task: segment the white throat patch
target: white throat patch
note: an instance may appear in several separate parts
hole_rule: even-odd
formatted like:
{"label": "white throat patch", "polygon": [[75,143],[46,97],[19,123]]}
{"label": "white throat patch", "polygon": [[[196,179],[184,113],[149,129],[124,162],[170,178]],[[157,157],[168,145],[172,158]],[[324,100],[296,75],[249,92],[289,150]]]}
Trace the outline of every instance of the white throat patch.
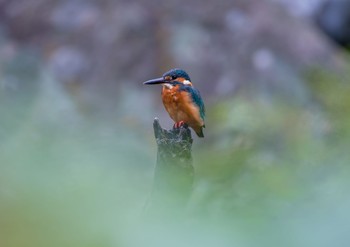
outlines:
{"label": "white throat patch", "polygon": [[184,79],[183,84],[187,85],[191,85],[191,82],[189,80],[185,80]]}
{"label": "white throat patch", "polygon": [[173,88],[173,84],[172,86],[170,83],[167,83],[163,84],[166,88],[171,89]]}

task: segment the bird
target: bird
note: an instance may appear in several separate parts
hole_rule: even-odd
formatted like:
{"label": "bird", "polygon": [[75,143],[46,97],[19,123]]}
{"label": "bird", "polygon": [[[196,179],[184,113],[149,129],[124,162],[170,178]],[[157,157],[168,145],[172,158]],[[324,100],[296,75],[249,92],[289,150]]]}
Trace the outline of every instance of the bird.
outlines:
{"label": "bird", "polygon": [[149,85],[162,84],[162,91],[161,93],[163,104],[170,117],[175,123],[173,128],[179,128],[186,125],[190,127],[194,130],[198,137],[204,137],[203,130],[205,127],[204,118],[205,120],[205,106],[199,91],[195,88],[194,88],[191,80],[188,74],[183,69],[175,68],[164,73],[162,77],[146,81],[142,84]]}

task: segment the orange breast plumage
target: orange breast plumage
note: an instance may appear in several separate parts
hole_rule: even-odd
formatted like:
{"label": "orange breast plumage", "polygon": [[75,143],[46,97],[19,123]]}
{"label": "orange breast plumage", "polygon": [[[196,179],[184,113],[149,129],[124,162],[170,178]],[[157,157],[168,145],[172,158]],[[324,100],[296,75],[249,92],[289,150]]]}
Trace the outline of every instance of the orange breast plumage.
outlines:
{"label": "orange breast plumage", "polygon": [[171,86],[169,85],[164,85],[162,91],[162,97],[163,103],[167,112],[168,112],[170,116],[176,123],[182,121],[189,125],[197,134],[198,136],[202,137],[203,135],[202,129],[204,126],[204,121],[202,117],[201,118],[200,108],[193,100],[190,93],[187,91],[181,90],[180,85]]}

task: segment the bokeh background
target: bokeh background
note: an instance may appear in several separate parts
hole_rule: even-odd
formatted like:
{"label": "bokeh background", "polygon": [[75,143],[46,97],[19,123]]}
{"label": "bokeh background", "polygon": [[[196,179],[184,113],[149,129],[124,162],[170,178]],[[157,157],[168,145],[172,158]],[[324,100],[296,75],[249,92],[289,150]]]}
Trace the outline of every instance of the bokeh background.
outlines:
{"label": "bokeh background", "polygon": [[[0,247],[81,246],[153,246],[241,246],[328,246],[347,246],[350,241],[349,153],[350,139],[350,78],[349,71],[350,3],[343,0],[222,0],[218,1],[198,0],[145,1],[129,0],[0,0]],[[156,154],[152,125],[153,118],[158,116],[164,127],[171,128],[172,124],[161,103],[159,87],[145,87],[141,82],[157,77],[173,67],[185,68],[204,99],[207,110],[205,139],[194,138],[193,151],[196,181],[189,209],[183,217],[144,219],[144,206],[151,191]]]}

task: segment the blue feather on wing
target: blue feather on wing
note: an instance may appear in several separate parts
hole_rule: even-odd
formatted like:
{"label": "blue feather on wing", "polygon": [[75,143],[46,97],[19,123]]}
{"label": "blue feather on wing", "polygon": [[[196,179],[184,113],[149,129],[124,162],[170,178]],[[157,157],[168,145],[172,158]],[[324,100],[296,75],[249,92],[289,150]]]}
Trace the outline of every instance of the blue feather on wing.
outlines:
{"label": "blue feather on wing", "polygon": [[205,108],[204,103],[201,97],[200,92],[196,89],[190,86],[186,86],[184,85],[179,89],[182,90],[189,92],[191,97],[193,101],[199,108],[201,118],[204,120],[205,116]]}

